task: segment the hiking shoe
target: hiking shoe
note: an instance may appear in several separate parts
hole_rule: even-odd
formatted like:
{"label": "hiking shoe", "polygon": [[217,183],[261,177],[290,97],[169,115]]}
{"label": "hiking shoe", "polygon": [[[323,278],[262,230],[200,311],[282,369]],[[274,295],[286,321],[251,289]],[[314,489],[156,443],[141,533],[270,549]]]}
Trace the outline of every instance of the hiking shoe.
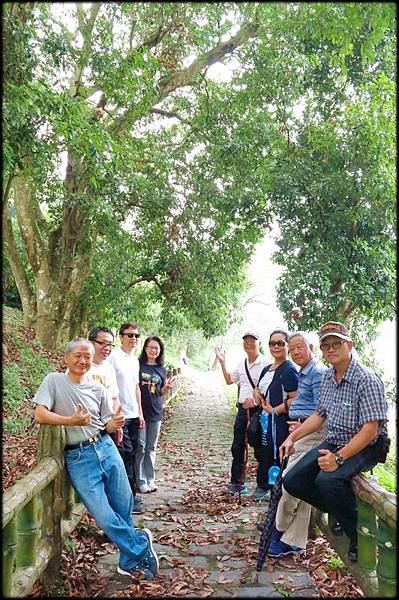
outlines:
{"label": "hiking shoe", "polygon": [[349,546],[348,555],[349,560],[350,560],[353,562],[357,562],[358,558],[358,549],[357,542],[355,542],[351,541]]}
{"label": "hiking shoe", "polygon": [[144,506],[142,500],[136,496],[134,498],[134,503],[133,507],[132,514],[141,514],[145,512]]}
{"label": "hiking shoe", "polygon": [[148,550],[146,555],[130,572],[122,569],[118,564],[117,573],[139,579],[144,579],[147,581],[151,580],[155,576],[159,569],[159,561],[154,549],[153,544],[152,535],[149,529],[145,528],[141,531],[146,535],[148,542]]}
{"label": "hiking shoe", "polygon": [[236,483],[232,483],[223,490],[225,493],[233,495],[239,492],[239,489],[241,494],[246,494],[248,493],[248,489],[245,484],[242,485],[240,490],[239,486],[240,485]]}
{"label": "hiking shoe", "polygon": [[142,485],[140,485],[138,489],[139,489],[140,493],[142,493],[142,494],[150,492],[150,489],[148,485],[146,484]]}
{"label": "hiking shoe", "polygon": [[343,535],[343,530],[341,525],[337,520],[330,528],[333,534],[337,536],[339,536]]}
{"label": "hiking shoe", "polygon": [[253,492],[252,497],[253,500],[258,501],[266,500],[270,500],[270,492],[269,490],[265,490],[261,488],[257,487],[255,491]]}
{"label": "hiking shoe", "polygon": [[291,554],[295,555],[300,554],[304,551],[304,549],[286,544],[280,540],[273,540],[270,544],[267,554],[268,556],[277,558],[290,555]]}
{"label": "hiking shoe", "polygon": [[149,483],[148,486],[150,492],[154,492],[157,491],[158,487],[154,484],[156,483]]}

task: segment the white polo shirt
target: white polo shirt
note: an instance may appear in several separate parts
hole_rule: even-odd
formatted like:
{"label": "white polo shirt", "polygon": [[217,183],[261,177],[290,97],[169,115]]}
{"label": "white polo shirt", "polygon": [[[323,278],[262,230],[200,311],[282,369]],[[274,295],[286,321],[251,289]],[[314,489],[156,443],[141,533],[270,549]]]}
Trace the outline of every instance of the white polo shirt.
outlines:
{"label": "white polo shirt", "polygon": [[[253,389],[248,379],[245,367],[245,359],[243,359],[231,373],[231,377],[234,382],[239,384],[239,396],[238,401],[241,405],[247,397],[253,398]],[[263,355],[259,354],[255,361],[250,364],[247,358],[247,362],[248,370],[255,386],[257,386],[260,374],[264,367],[271,363],[267,362]]]}
{"label": "white polo shirt", "polygon": [[139,413],[136,392],[136,386],[139,382],[139,360],[132,354],[127,354],[121,347],[115,348],[107,359],[115,369],[117,383],[119,390],[119,398],[121,405],[123,414],[125,418],[139,418]]}

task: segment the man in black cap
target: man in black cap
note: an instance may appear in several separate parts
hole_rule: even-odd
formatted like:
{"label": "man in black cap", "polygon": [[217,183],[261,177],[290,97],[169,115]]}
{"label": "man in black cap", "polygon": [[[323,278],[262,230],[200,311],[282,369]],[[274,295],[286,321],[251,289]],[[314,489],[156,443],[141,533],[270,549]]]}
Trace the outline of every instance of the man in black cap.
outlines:
{"label": "man in black cap", "polygon": [[[243,347],[247,357],[241,361],[233,371],[229,372],[226,368],[226,355],[225,351],[218,348],[214,351],[221,366],[225,380],[228,385],[235,383],[239,384],[239,395],[237,405],[237,413],[234,425],[234,436],[231,450],[233,458],[231,470],[231,481],[230,485],[226,487],[224,491],[229,494],[235,494],[239,492],[242,494],[248,493],[243,476],[245,452],[245,437],[247,425],[247,409],[249,409],[249,417],[251,418],[257,405],[253,392],[253,388],[257,386],[260,374],[267,363],[260,353],[260,349],[261,343],[259,335],[253,331],[246,331],[243,335]],[[251,384],[248,374],[252,380]]]}
{"label": "man in black cap", "polygon": [[361,364],[352,354],[353,342],[345,326],[340,323],[330,321],[321,327],[319,333],[320,348],[330,367],[323,375],[320,390],[319,404],[315,412],[298,428],[289,435],[280,447],[280,457],[292,454],[294,442],[318,430],[325,422],[326,432],[326,439],[306,454],[283,478],[283,485],[288,493],[335,517],[350,540],[348,556],[350,560],[357,561],[357,518],[356,499],[351,487],[351,480],[358,473],[369,470],[375,466],[379,460],[380,449],[387,437],[388,408],[383,383],[379,376],[370,369]]}

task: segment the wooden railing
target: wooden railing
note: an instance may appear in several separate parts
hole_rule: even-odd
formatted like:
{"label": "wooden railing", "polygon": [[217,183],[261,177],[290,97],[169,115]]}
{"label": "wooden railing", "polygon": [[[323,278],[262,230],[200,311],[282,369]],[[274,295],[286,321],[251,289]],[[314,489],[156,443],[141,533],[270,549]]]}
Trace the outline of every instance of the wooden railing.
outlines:
{"label": "wooden railing", "polygon": [[348,560],[347,555],[349,541],[346,535],[336,536],[332,533],[330,528],[334,521],[318,511],[314,511],[314,521],[320,528],[358,583],[365,595],[369,597],[397,597],[397,576],[396,563],[397,541],[397,510],[396,495],[379,486],[373,479],[367,478],[361,474],[354,477],[352,486],[357,498],[358,516],[358,562],[354,563]]}
{"label": "wooden railing", "polygon": [[[38,464],[29,474],[19,480],[3,494],[2,547],[3,551],[2,588],[3,597],[24,597],[28,595],[39,578],[44,585],[60,575],[62,540],[64,535],[68,535],[78,523],[85,512],[85,508],[74,491],[64,468],[63,451],[65,444],[65,428],[45,425],[40,427],[38,442]],[[180,389],[180,378],[176,382],[166,398],[167,403],[178,394]],[[180,374],[180,369],[168,370],[168,376]]]}

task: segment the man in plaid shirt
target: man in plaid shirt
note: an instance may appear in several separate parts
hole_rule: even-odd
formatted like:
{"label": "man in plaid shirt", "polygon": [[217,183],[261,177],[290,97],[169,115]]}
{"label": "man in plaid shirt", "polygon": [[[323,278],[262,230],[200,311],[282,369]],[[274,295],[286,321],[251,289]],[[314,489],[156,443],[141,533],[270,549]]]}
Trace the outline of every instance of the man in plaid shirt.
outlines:
{"label": "man in plaid shirt", "polygon": [[293,451],[294,442],[318,430],[325,423],[326,439],[306,454],[283,478],[283,486],[289,494],[307,502],[322,511],[332,514],[340,524],[350,540],[348,556],[350,560],[357,561],[357,518],[356,499],[350,484],[353,477],[360,472],[369,470],[377,464],[381,436],[387,436],[388,407],[384,391],[384,386],[379,376],[352,356],[353,343],[345,326],[337,322],[328,322],[320,328],[319,335],[320,348],[330,367],[323,375],[321,383],[319,402],[316,412],[286,438],[280,449],[280,456],[289,456]]}

